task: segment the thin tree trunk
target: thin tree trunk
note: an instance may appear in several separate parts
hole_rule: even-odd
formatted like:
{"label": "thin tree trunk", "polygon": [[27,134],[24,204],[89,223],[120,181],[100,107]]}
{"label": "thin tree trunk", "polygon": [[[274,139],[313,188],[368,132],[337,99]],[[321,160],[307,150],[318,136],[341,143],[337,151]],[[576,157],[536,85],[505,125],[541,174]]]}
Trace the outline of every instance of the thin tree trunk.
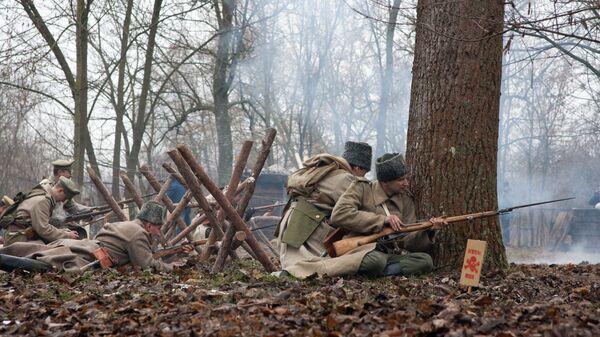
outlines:
{"label": "thin tree trunk", "polygon": [[[112,192],[115,199],[120,199],[119,174],[121,163],[121,142],[124,132],[124,127],[123,118],[125,114],[125,105],[124,101],[125,93],[125,68],[127,61],[127,52],[129,40],[129,29],[131,21],[132,10],[133,4],[133,0],[128,0],[125,15],[123,26],[123,34],[121,38],[120,51],[120,57],[118,67],[117,101],[115,131],[113,153],[112,184]],[[133,181],[134,177],[132,172],[128,172],[129,179]]]}
{"label": "thin tree trunk", "polygon": [[386,124],[387,114],[389,107],[390,96],[393,85],[393,53],[394,35],[399,8],[400,4],[400,0],[395,0],[392,6],[389,10],[389,16],[386,28],[386,62],[384,72],[383,78],[382,76],[380,106],[376,124],[377,133],[376,144],[376,156],[380,156],[385,152],[386,134]]}

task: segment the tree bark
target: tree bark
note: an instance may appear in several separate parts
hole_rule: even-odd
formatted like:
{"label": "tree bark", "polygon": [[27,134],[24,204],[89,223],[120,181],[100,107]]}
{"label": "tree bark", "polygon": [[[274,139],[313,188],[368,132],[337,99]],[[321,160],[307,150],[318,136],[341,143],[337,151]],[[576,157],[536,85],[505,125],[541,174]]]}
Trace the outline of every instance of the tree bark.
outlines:
{"label": "tree bark", "polygon": [[[504,7],[503,2],[493,1],[473,1],[437,2],[429,0],[420,0],[417,7],[417,24],[409,123],[407,161],[412,177],[412,189],[420,218],[443,214],[456,215],[497,208],[496,180],[503,21]],[[492,218],[473,222],[454,225],[438,233],[438,244],[433,255],[436,266],[458,266],[462,264],[467,239],[478,239],[487,241],[486,268],[496,269],[508,267],[498,219]]]}

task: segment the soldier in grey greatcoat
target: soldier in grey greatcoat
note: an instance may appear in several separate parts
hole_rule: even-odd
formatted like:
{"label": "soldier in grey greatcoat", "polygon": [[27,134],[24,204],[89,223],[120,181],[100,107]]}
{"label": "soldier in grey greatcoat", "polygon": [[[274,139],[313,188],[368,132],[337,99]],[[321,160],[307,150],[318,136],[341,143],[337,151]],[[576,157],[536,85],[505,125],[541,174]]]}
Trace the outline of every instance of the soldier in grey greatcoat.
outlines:
{"label": "soldier in grey greatcoat", "polygon": [[367,143],[347,142],[345,146],[345,150],[342,158],[327,154],[322,154],[311,157],[303,163],[303,167],[289,176],[287,186],[290,201],[284,212],[276,233],[281,265],[283,270],[299,278],[307,277],[313,274],[336,276],[356,273],[362,259],[371,248],[366,247],[354,250],[339,258],[322,257],[325,248],[322,241],[334,230],[336,225],[329,221],[330,214],[338,199],[355,178],[355,174],[363,175],[370,170],[371,162],[371,148]]}
{"label": "soldier in grey greatcoat", "polygon": [[[93,253],[101,247],[106,249],[114,266],[121,266],[129,264],[143,268],[152,268],[159,271],[167,271],[172,270],[174,264],[168,264],[153,258],[151,247],[153,236],[160,235],[160,227],[165,223],[166,208],[157,202],[151,201],[144,203],[135,220],[106,224],[98,233],[94,239],[74,240],[58,240],[48,245],[25,243],[17,243],[9,247],[0,249],[1,254],[32,258],[49,263],[59,270],[76,271],[87,264],[96,260]],[[192,247],[184,247],[185,252],[190,252]]]}
{"label": "soldier in grey greatcoat", "polygon": [[[416,221],[415,206],[408,190],[409,185],[406,167],[402,155],[395,153],[384,155],[376,160],[376,169],[377,181],[369,181],[365,179],[357,179],[345,192],[338,201],[332,212],[331,220],[342,227],[351,229],[354,233],[371,234],[379,232],[387,225],[398,231],[402,226]],[[361,262],[359,271],[372,276],[395,275],[406,275],[430,272],[433,266],[431,257],[427,253],[432,248],[434,231],[448,224],[442,218],[433,218],[429,220],[434,224],[434,230],[428,230],[411,233],[400,241],[399,245],[409,253],[401,255],[388,254],[378,249],[368,253]]]}
{"label": "soldier in grey greatcoat", "polygon": [[34,188],[21,203],[17,207],[13,222],[9,225],[4,235],[4,245],[7,246],[17,242],[36,241],[40,243],[48,243],[60,239],[67,238],[78,239],[78,234],[67,229],[57,228],[48,222],[57,203],[71,198],[80,193],[75,183],[64,177],[60,177],[59,182],[47,191],[38,187]]}

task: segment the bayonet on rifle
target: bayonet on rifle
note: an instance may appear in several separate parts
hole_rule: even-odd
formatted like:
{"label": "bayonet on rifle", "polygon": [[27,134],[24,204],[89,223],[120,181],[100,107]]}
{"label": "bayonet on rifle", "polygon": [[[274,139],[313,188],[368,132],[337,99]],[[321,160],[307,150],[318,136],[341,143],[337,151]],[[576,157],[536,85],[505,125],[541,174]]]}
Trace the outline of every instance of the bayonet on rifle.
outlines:
{"label": "bayonet on rifle", "polygon": [[[364,236],[357,236],[344,239],[339,239],[334,235],[339,229],[332,233],[325,239],[324,244],[326,250],[331,257],[340,256],[348,252],[357,247],[377,241],[382,239],[388,242],[403,236],[411,232],[429,229],[434,225],[428,221],[423,221],[407,225],[398,231],[394,231],[391,227],[385,227],[381,232]],[[573,197],[565,198],[528,204],[520,205],[515,206],[498,210],[488,211],[448,217],[443,218],[447,223],[452,223],[490,217],[510,212],[516,209],[575,199]]]}

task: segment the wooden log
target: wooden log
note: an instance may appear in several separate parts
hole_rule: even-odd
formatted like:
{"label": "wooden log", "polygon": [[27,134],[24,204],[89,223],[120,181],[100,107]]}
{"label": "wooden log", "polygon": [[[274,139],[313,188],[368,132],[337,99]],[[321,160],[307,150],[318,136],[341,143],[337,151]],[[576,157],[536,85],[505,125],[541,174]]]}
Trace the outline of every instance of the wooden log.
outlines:
{"label": "wooden log", "polygon": [[[232,202],[239,183],[253,144],[253,141],[246,141],[242,146],[238,155],[225,195],[226,199],[230,202]],[[233,234],[234,228],[230,225],[222,241],[221,250],[226,252],[223,254],[219,253],[216,262],[213,266],[212,273],[216,273],[214,266],[215,265],[224,263],[225,262],[218,259],[226,259]],[[221,207],[217,214],[217,221],[220,223],[224,223],[225,217],[225,213]],[[211,231],[208,240],[210,246],[216,241],[216,235]],[[204,252],[208,255],[208,250]],[[235,251],[234,249],[230,251]]]}
{"label": "wooden log", "polygon": [[90,178],[107,203],[120,221],[126,221],[127,217],[117,203],[91,166],[87,167],[88,174]]}
{"label": "wooden log", "polygon": [[[252,196],[256,185],[256,180],[260,174],[268,157],[273,142],[275,138],[276,133],[275,129],[268,129],[265,137],[262,142],[262,147],[258,157],[252,170],[252,173],[248,181],[248,185],[244,194],[238,205],[235,216],[240,219],[241,224],[236,224],[237,230],[242,230],[242,225],[247,231],[248,229],[241,219]],[[218,255],[212,269],[212,273],[219,272],[223,269],[228,247],[227,242],[232,237],[234,228],[232,228],[227,231],[223,240],[223,246]],[[258,248],[262,254],[265,254],[264,252],[257,243]],[[270,261],[266,255],[263,259]],[[250,235],[252,239],[256,240],[253,235]],[[259,252],[255,250],[256,255],[258,256]],[[222,207],[226,207],[220,202]],[[218,201],[217,196],[213,194]],[[233,221],[232,217],[228,218]],[[273,264],[269,265],[274,268]],[[182,151],[181,147],[179,150]]]}
{"label": "wooden log", "polygon": [[168,163],[166,162],[162,164],[162,166],[167,172],[187,189],[189,189],[185,180],[181,175],[181,174],[176,171],[172,166],[170,163]]}
{"label": "wooden log", "polygon": [[[223,235],[223,231],[217,222],[216,216],[213,209],[204,196],[202,191],[201,184],[188,164],[177,150],[174,149],[167,152],[171,159],[172,159],[193,195],[196,200],[204,211],[204,213],[210,224],[211,228],[211,232],[218,231],[217,235]],[[208,250],[210,246],[206,245],[205,249]]]}
{"label": "wooden log", "polygon": [[[248,183],[254,179],[252,178],[246,178],[244,181],[239,184],[235,194],[234,199],[243,192],[246,188]],[[211,196],[209,200],[208,196],[207,199],[210,205],[214,208],[219,208],[219,206],[216,202]],[[201,206],[196,203],[197,202],[190,202],[187,207],[193,208],[197,208]]]}
{"label": "wooden log", "polygon": [[[166,194],[170,186],[172,179],[173,178],[169,177],[162,187],[148,166],[144,165],[140,167],[140,171],[148,181],[152,187],[155,191],[159,192],[154,201],[162,201],[171,213],[175,208],[172,201]],[[180,216],[175,218],[175,222],[183,231],[186,227],[186,224]],[[199,255],[201,252],[201,248],[198,246],[194,246],[195,250]],[[194,242],[193,238],[191,234],[186,237],[189,242]]]}
{"label": "wooden log", "polygon": [[187,234],[192,232],[193,231],[208,218],[204,214],[201,216],[193,219],[191,224],[182,231],[174,238],[170,241],[169,240],[169,245],[174,245],[184,238]]}
{"label": "wooden log", "polygon": [[[182,215],[186,207],[186,206],[193,197],[193,196],[190,191],[186,191],[179,203],[177,205],[167,218],[167,223],[171,223],[173,222]],[[166,237],[169,238],[175,231],[175,226],[171,226],[171,227],[167,233]],[[186,229],[187,229],[187,225],[186,228],[182,229],[182,231]]]}
{"label": "wooden log", "polygon": [[181,144],[176,147],[180,154],[194,172],[200,181],[213,196],[237,230],[240,230],[246,232],[247,237],[246,241],[249,245],[266,271],[271,272],[275,270],[275,266],[260,246],[260,245],[256,239],[249,230],[240,216],[215,183],[211,181],[204,169],[193,157],[190,150],[184,145]]}
{"label": "wooden log", "polygon": [[140,209],[141,209],[143,202],[141,195],[133,183],[129,178],[126,172],[122,170],[120,172],[121,181],[122,180],[125,186],[125,187],[134,200],[139,210]]}
{"label": "wooden log", "polygon": [[245,240],[247,236],[245,235],[247,234],[242,231],[237,231],[232,238],[230,248],[233,251],[240,247]]}

